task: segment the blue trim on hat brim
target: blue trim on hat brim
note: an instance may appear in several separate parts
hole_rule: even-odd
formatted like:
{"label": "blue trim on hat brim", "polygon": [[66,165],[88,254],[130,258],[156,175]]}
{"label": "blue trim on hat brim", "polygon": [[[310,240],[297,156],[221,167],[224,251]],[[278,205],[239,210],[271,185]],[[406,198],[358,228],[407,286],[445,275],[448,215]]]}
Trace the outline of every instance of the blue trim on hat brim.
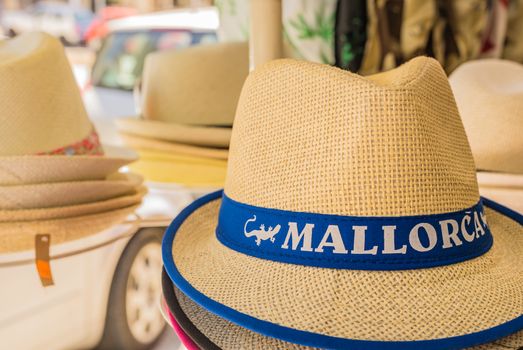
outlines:
{"label": "blue trim on hat brim", "polygon": [[[206,204],[222,197],[223,189],[199,198],[183,210],[172,222],[165,233],[162,244],[162,254],[165,267],[169,276],[179,289],[195,302],[209,311],[231,322],[263,335],[306,346],[330,349],[345,349],[349,348],[373,350],[397,350],[422,349],[429,350],[460,349],[494,341],[523,329],[523,315],[505,323],[479,332],[458,336],[428,340],[406,341],[380,341],[347,339],[325,335],[294,329],[276,324],[249,316],[217,302],[197,290],[183,277],[175,266],[172,254],[172,246],[176,232],[185,220],[196,210]],[[482,198],[484,205],[523,225],[523,215],[486,198]]]}

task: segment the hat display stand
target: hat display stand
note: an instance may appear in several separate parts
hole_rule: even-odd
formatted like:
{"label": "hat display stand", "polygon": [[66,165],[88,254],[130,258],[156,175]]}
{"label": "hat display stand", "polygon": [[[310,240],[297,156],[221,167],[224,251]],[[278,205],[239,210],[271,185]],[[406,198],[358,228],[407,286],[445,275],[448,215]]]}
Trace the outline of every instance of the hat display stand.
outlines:
{"label": "hat display stand", "polygon": [[[67,263],[55,262],[96,249],[100,242],[91,242],[90,237],[101,236],[111,240],[128,235],[130,230],[135,232],[139,221],[133,214],[140,204],[146,190],[140,175],[118,172],[121,168],[137,159],[136,153],[127,149],[102,145],[97,132],[87,115],[73,75],[61,44],[58,40],[44,33],[26,33],[0,43],[0,117],[2,121],[0,155],[0,274],[8,281],[16,280],[19,285],[15,290],[23,289],[23,284],[38,284],[45,287],[66,279],[62,271],[69,270]],[[36,271],[38,279],[27,281],[22,278],[13,278],[13,273],[35,274],[26,271],[31,268]],[[38,288],[27,293],[39,293]],[[9,297],[1,300],[16,300]]]}

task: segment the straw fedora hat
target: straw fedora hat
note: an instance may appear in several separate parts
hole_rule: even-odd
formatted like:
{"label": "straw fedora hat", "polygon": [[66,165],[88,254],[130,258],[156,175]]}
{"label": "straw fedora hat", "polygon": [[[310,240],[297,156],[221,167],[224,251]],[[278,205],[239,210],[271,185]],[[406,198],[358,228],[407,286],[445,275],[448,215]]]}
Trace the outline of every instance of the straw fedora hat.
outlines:
{"label": "straw fedora hat", "polygon": [[469,62],[462,64],[450,75],[449,79],[471,147],[477,169],[481,171],[488,171],[523,174],[523,138],[521,134],[523,123],[523,65],[510,61],[494,59],[484,59]]}
{"label": "straw fedora hat", "polygon": [[200,198],[184,210],[169,226],[163,241],[163,260],[170,278],[182,292],[205,309],[245,328],[285,341],[313,347],[342,349],[351,348],[366,349],[446,349],[463,348],[499,339],[523,328],[523,216],[479,196],[473,158],[446,75],[437,61],[421,56],[394,70],[366,78],[328,66],[290,60],[272,61],[253,72],[246,81],[239,101],[231,143],[225,189]]}
{"label": "straw fedora hat", "polygon": [[116,171],[122,166],[136,159],[135,153],[115,148],[104,151],[99,141],[97,134],[87,116],[70,67],[61,44],[57,39],[42,33],[28,33],[9,40],[0,41],[0,119],[2,123],[0,130],[0,185],[14,185],[19,184],[101,179]]}
{"label": "straw fedora hat", "polygon": [[138,118],[125,118],[117,120],[117,126],[121,132],[129,134],[185,144],[213,147],[228,148],[235,110],[242,85],[248,73],[248,48],[246,43],[226,43],[220,44],[198,46],[179,51],[159,52],[148,55],[146,59],[142,81],[142,115]]}
{"label": "straw fedora hat", "polygon": [[[239,326],[208,311],[194,302],[173,285],[164,269],[162,276],[162,294],[166,305],[162,308],[162,313],[172,325],[180,339],[187,349],[200,349],[213,350],[226,349],[230,350],[237,349],[313,349],[313,348],[282,341],[276,338],[268,337]],[[520,349],[523,345],[523,330],[490,343],[468,348],[470,350],[489,350]]]}
{"label": "straw fedora hat", "polygon": [[0,210],[48,208],[53,207],[74,205],[105,200],[134,193],[137,187],[143,182],[143,178],[138,175],[130,173],[117,173],[109,175],[106,180],[103,180],[45,183],[39,184],[18,185],[10,186],[0,186]]}

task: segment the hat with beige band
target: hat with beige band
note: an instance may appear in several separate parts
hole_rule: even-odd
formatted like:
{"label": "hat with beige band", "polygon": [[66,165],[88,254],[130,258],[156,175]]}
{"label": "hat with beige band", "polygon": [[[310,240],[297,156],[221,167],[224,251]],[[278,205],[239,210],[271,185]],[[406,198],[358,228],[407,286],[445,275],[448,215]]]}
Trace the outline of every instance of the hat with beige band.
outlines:
{"label": "hat with beige band", "polygon": [[481,193],[523,213],[523,138],[521,134],[523,127],[523,65],[511,61],[495,59],[484,59],[465,63],[460,66],[451,74],[449,78],[470,144],[478,172],[478,180]]}
{"label": "hat with beige band", "polygon": [[67,181],[104,179],[108,175],[115,172],[122,166],[136,159],[136,154],[131,151],[113,147],[104,149],[99,141],[98,136],[86,114],[81,98],[63,48],[58,40],[46,34],[40,33],[28,33],[9,40],[0,41],[0,116],[2,123],[0,130],[0,138],[2,142],[0,149],[0,185],[10,185]]}
{"label": "hat with beige band", "polygon": [[198,199],[181,213],[168,228],[163,243],[163,259],[167,272],[177,288],[200,306],[222,318],[263,335],[305,346],[336,349],[456,349],[487,343],[523,329],[523,218],[513,211],[479,196],[473,158],[446,75],[437,61],[422,56],[388,72],[365,78],[329,66],[290,60],[272,61],[254,71],[247,79],[239,100],[231,143],[225,189]]}
{"label": "hat with beige band", "polygon": [[[162,311],[169,320],[180,339],[187,349],[197,349],[214,350],[225,349],[229,350],[252,349],[272,349],[276,350],[285,349],[313,349],[313,348],[290,343],[274,338],[265,336],[237,325],[210,312],[193,301],[174,286],[164,270],[162,274],[162,285],[163,295],[166,305]],[[484,350],[523,349],[523,330],[493,342],[469,348],[469,350]]]}
{"label": "hat with beige band", "polygon": [[[120,132],[143,138],[171,142],[185,145],[221,148],[228,148],[235,110],[242,85],[248,73],[248,48],[246,43],[226,43],[193,47],[183,50],[151,53],[146,59],[142,81],[141,103],[142,115],[138,118],[125,118],[117,120],[117,126]],[[186,146],[181,152],[190,152],[190,148]]]}

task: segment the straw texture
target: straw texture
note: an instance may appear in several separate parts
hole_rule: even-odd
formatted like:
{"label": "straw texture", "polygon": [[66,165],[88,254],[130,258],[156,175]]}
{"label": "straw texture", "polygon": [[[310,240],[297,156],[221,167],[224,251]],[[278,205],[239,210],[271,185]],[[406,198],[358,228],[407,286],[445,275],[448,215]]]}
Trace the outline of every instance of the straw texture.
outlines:
{"label": "straw texture", "polygon": [[104,212],[106,211],[115,210],[134,205],[139,204],[147,191],[146,187],[142,186],[134,190],[129,194],[109,199],[81,204],[47,208],[28,209],[8,210],[0,210],[0,222],[21,221],[46,220],[61,218],[65,218]]}
{"label": "straw texture", "polygon": [[436,60],[425,58],[416,58],[398,69],[366,79],[351,73],[322,65],[288,60],[274,61],[253,72],[246,81],[239,103],[231,143],[225,192],[231,199],[257,206],[288,210],[345,215],[385,216],[431,214],[456,211],[472,206],[479,198],[473,161],[470,150],[445,73]]}
{"label": "straw texture", "polygon": [[[225,193],[234,200],[256,206],[303,212],[360,216],[401,216],[446,213],[465,209],[475,204],[479,199],[474,162],[446,75],[435,60],[421,57],[392,71],[365,78],[324,65],[288,60],[270,62],[249,75],[240,98],[231,143]],[[317,268],[258,259],[226,248],[214,237],[220,201],[216,200],[195,210],[182,224],[175,235],[172,249],[174,264],[184,279],[197,290],[219,303],[255,318],[299,330],[348,339],[392,341],[432,340],[479,332],[515,319],[523,314],[523,237],[521,224],[490,209],[486,213],[495,243],[486,254],[468,261],[435,268],[399,271],[375,271]]]}
{"label": "straw texture", "polygon": [[119,168],[132,162],[137,159],[137,154],[133,151],[117,147],[111,147],[105,146],[105,156],[73,156],[49,155],[27,156],[12,156],[0,157],[0,185],[17,185],[56,182],[91,180],[103,180],[110,174],[116,172]]}
{"label": "straw texture", "polygon": [[220,243],[214,235],[220,202],[217,200],[200,208],[183,223],[175,237],[173,247],[174,262],[185,279],[195,288],[212,299],[256,318],[297,329],[352,339],[369,339],[390,341],[432,339],[455,336],[481,331],[523,315],[523,236],[519,224],[487,208],[486,213],[495,243],[489,252],[478,258],[449,266],[426,269],[399,271],[365,271],[326,269],[287,264],[254,258],[231,250]]}
{"label": "straw texture", "polygon": [[143,178],[138,175],[130,173],[125,174],[121,173],[111,174],[106,180],[82,181],[51,183],[21,185],[9,186],[0,186],[0,210],[27,209],[45,208],[74,205],[105,200],[125,195],[132,194],[139,185],[143,182]]}
{"label": "straw texture", "polygon": [[0,41],[0,118],[2,125],[0,129],[0,156],[27,155],[50,151],[83,140],[91,133],[92,127],[84,108],[81,97],[61,43],[56,39],[44,33],[27,33],[10,40]]}
{"label": "straw texture", "polygon": [[136,204],[125,207],[121,207],[117,209],[84,216],[78,216],[59,219],[32,221],[0,222],[0,253],[10,253],[28,250],[34,250],[34,242],[36,234],[43,234],[47,233],[51,235],[51,241],[53,245],[71,241],[95,234],[100,232],[124,221],[126,217],[133,213],[138,206]]}
{"label": "straw texture", "polygon": [[456,69],[449,78],[471,146],[478,170],[523,174],[523,138],[521,134],[523,125],[523,65],[514,62],[492,59],[485,59],[465,63]]}
{"label": "straw texture", "polygon": [[[178,302],[186,317],[192,322],[199,332],[210,340],[220,348],[229,350],[252,349],[313,349],[315,348],[302,346],[295,344],[264,336],[230,322],[206,310],[194,302],[178,289],[173,287]],[[469,348],[469,350],[491,350],[518,349],[523,346],[523,330],[510,336],[501,339],[495,342]]]}

